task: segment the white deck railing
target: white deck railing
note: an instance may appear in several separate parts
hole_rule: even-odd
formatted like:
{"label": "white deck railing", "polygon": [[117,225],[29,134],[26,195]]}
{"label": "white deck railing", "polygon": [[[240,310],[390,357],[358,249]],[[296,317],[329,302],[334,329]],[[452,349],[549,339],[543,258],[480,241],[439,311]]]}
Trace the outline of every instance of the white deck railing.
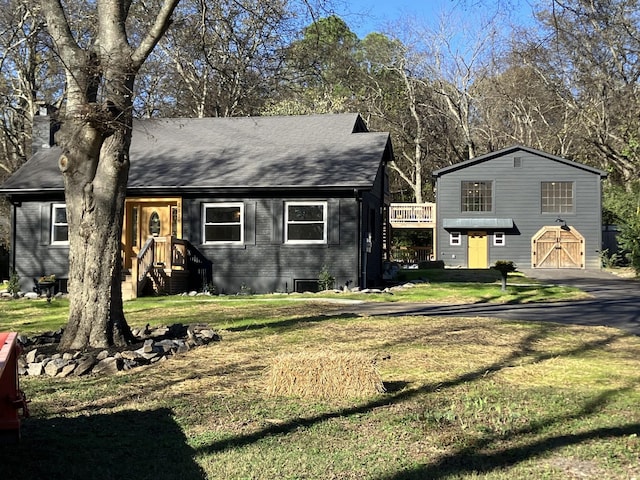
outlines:
{"label": "white deck railing", "polygon": [[389,210],[389,220],[391,224],[422,224],[426,223],[433,224],[436,220],[436,208],[435,203],[422,203],[418,204],[414,203],[391,203]]}

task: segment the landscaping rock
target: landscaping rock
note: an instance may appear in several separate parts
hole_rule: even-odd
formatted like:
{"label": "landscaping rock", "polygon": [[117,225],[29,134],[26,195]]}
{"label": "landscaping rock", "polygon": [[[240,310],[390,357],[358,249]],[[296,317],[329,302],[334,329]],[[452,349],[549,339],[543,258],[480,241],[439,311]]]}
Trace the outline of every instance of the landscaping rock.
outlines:
{"label": "landscaping rock", "polygon": [[154,341],[150,339],[144,342],[142,353],[152,353],[154,350]]}
{"label": "landscaping rock", "polygon": [[36,360],[38,352],[38,349],[36,348],[34,349],[29,351],[25,356],[25,361],[28,363],[34,363]]}
{"label": "landscaping rock", "polygon": [[104,350],[97,352],[54,352],[50,353],[62,336],[63,331],[49,332],[33,338],[23,338],[21,342],[26,351],[18,360],[19,375],[47,375],[53,377],[66,377],[72,374],[78,376],[91,373],[103,375],[154,363],[164,361],[170,356],[182,354],[197,346],[221,340],[219,334],[205,324],[187,326],[180,324],[175,325],[140,329],[136,330],[137,336],[141,346],[135,350],[112,351]]}
{"label": "landscaping rock", "polygon": [[93,368],[92,372],[96,374],[112,374],[116,373],[122,369],[123,363],[122,359],[114,357],[107,357],[97,363]]}
{"label": "landscaping rock", "polygon": [[44,367],[42,362],[34,362],[29,364],[28,365],[27,370],[27,374],[31,376],[41,376],[44,372]]}
{"label": "landscaping rock", "polygon": [[46,363],[44,367],[44,373],[51,377],[55,377],[62,369],[66,365],[66,361],[60,358],[58,359],[53,359]]}
{"label": "landscaping rock", "polygon": [[77,365],[78,365],[74,373],[79,376],[90,372],[96,363],[95,357],[91,355],[82,358]]}
{"label": "landscaping rock", "polygon": [[99,362],[109,357],[109,352],[108,350],[104,350],[100,352],[99,352],[97,356],[96,355],[96,360]]}
{"label": "landscaping rock", "polygon": [[58,376],[64,378],[68,376],[75,371],[77,367],[76,363],[71,362],[64,366],[60,372],[59,372]]}

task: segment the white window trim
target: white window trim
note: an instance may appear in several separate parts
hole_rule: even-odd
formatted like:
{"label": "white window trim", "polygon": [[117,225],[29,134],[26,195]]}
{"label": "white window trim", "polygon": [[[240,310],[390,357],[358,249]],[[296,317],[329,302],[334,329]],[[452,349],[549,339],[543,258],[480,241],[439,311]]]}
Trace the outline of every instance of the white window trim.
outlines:
{"label": "white window trim", "polygon": [[[540,182],[540,211],[542,215],[547,215],[551,216],[556,215],[570,215],[575,214],[576,210],[576,188],[575,181],[567,180],[548,180]],[[570,209],[565,209],[566,205],[554,205],[559,208],[549,209],[548,211],[544,211],[543,206],[544,199],[542,195],[542,187],[545,183],[549,184],[562,183],[571,184],[571,197],[572,203]]]}
{"label": "white window trim", "polygon": [[462,244],[462,236],[461,232],[450,232],[449,241],[450,246],[461,246]]}
{"label": "white window trim", "polygon": [[51,245],[69,245],[68,239],[63,241],[55,240],[55,227],[66,226],[67,228],[67,239],[69,234],[68,227],[68,217],[67,219],[67,223],[56,223],[55,220],[56,217],[55,210],[64,208],[66,212],[66,204],[52,204],[51,209]]}
{"label": "white window trim", "polygon": [[[285,244],[327,244],[328,230],[328,203],[319,201],[295,201],[293,202],[285,202],[284,211],[284,240]],[[288,237],[288,227],[289,223],[288,214],[288,206],[323,206],[323,218],[322,222],[323,226],[323,240],[290,240]],[[303,222],[306,223],[321,223],[318,221],[316,222]]]}
{"label": "white window trim", "polygon": [[494,232],[493,237],[493,246],[502,247],[502,246],[506,246],[506,236],[504,232]]}
{"label": "white window trim", "polygon": [[[204,203],[202,206],[202,245],[237,245],[244,244],[244,204],[241,202],[224,202],[222,203]],[[218,241],[206,240],[206,225],[236,225],[240,225],[240,241]],[[206,212],[207,208],[224,208],[226,207],[239,207],[240,217],[239,222],[217,223],[206,224]]]}

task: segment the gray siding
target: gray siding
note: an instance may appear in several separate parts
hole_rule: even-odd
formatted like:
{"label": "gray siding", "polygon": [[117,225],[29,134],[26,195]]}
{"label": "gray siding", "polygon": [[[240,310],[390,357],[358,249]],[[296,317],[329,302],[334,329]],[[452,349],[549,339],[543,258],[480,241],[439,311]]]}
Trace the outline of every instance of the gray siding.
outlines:
{"label": "gray siding", "polygon": [[354,198],[327,199],[323,198],[294,198],[289,200],[328,201],[328,244],[293,245],[284,243],[284,202],[290,199],[246,198],[242,200],[245,206],[245,237],[243,245],[213,245],[203,244],[202,225],[202,204],[207,203],[239,201],[233,198],[197,198],[183,199],[183,236],[199,249],[213,264],[213,282],[221,292],[231,293],[238,292],[243,284],[255,292],[293,292],[296,281],[307,280],[316,281],[323,266],[327,266],[330,274],[336,278],[336,286],[343,286],[348,280],[353,286],[358,283],[357,223],[359,206]]}
{"label": "gray siding", "polygon": [[[514,222],[514,229],[506,231],[506,246],[493,246],[493,230],[488,230],[489,265],[498,260],[512,260],[521,268],[531,268],[531,239],[542,226],[560,226],[556,219],[560,216],[570,226],[585,237],[585,267],[591,269],[600,268],[601,230],[601,179],[598,174],[541,156],[516,151],[512,153],[444,173],[437,178],[437,258],[444,261],[446,265],[466,267],[467,263],[467,231],[462,231],[462,244],[458,246],[449,246],[449,232],[443,228],[443,220],[453,218],[511,218]],[[541,214],[541,181],[568,181],[574,183],[574,213]],[[461,181],[493,180],[493,212],[461,212]],[[514,157],[521,157],[521,167],[514,167]],[[474,230],[487,230],[479,228]]]}
{"label": "gray siding", "polygon": [[68,246],[51,244],[51,236],[50,221],[51,205],[55,203],[64,203],[63,199],[53,202],[31,201],[23,201],[20,207],[16,208],[16,220],[17,228],[15,234],[15,268],[21,280],[21,286],[24,291],[31,291],[34,285],[32,279],[45,275],[55,274],[57,278],[68,279]]}
{"label": "gray siding", "polygon": [[[361,265],[366,264],[368,283],[375,284],[379,281],[382,261],[382,228],[380,212],[381,203],[377,195],[365,194],[361,203],[355,196],[342,198],[245,198],[240,200],[233,197],[222,198],[200,197],[183,199],[183,235],[213,263],[213,282],[221,292],[232,293],[239,291],[243,285],[255,292],[293,292],[297,280],[316,281],[324,264],[336,279],[336,287],[344,286],[348,281],[351,286],[360,285]],[[59,200],[54,202],[24,201],[16,210],[17,229],[15,250],[17,271],[21,278],[23,290],[30,291],[33,287],[33,279],[46,274],[54,274],[61,279],[68,279],[68,246],[51,244],[51,204],[65,202]],[[284,205],[287,200],[327,201],[328,211],[328,242],[324,244],[292,245],[284,243]],[[202,204],[209,203],[242,201],[245,208],[245,236],[243,245],[203,245],[202,220]],[[359,257],[359,242],[364,240],[371,230],[374,242],[370,253],[363,252]]]}

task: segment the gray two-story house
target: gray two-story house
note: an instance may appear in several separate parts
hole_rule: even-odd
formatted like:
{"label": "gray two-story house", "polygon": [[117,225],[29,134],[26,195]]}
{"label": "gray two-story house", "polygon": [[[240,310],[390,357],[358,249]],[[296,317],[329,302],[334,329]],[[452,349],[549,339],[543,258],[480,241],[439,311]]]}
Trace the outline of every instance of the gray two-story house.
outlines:
{"label": "gray two-story house", "polygon": [[596,269],[601,267],[600,253],[602,236],[601,217],[601,180],[607,176],[603,171],[550,154],[522,146],[515,146],[471,159],[433,172],[436,188],[437,218],[435,258],[452,267],[486,268],[498,260],[512,260],[519,268],[563,268]]}
{"label": "gray two-story house", "polygon": [[[383,214],[388,197],[387,162],[393,158],[389,133],[369,132],[358,114],[299,116],[183,119],[150,119],[134,121],[130,154],[131,162],[122,239],[123,266],[132,276],[134,297],[145,283],[168,293],[214,285],[221,292],[262,292],[314,290],[323,267],[335,280],[335,286],[377,284],[381,280],[383,253]],[[51,136],[45,131],[33,157],[0,187],[13,205],[13,232],[11,262],[27,289],[33,286],[33,279],[53,273],[63,284],[68,275],[68,230],[62,177],[57,166],[60,149],[49,142]]]}

